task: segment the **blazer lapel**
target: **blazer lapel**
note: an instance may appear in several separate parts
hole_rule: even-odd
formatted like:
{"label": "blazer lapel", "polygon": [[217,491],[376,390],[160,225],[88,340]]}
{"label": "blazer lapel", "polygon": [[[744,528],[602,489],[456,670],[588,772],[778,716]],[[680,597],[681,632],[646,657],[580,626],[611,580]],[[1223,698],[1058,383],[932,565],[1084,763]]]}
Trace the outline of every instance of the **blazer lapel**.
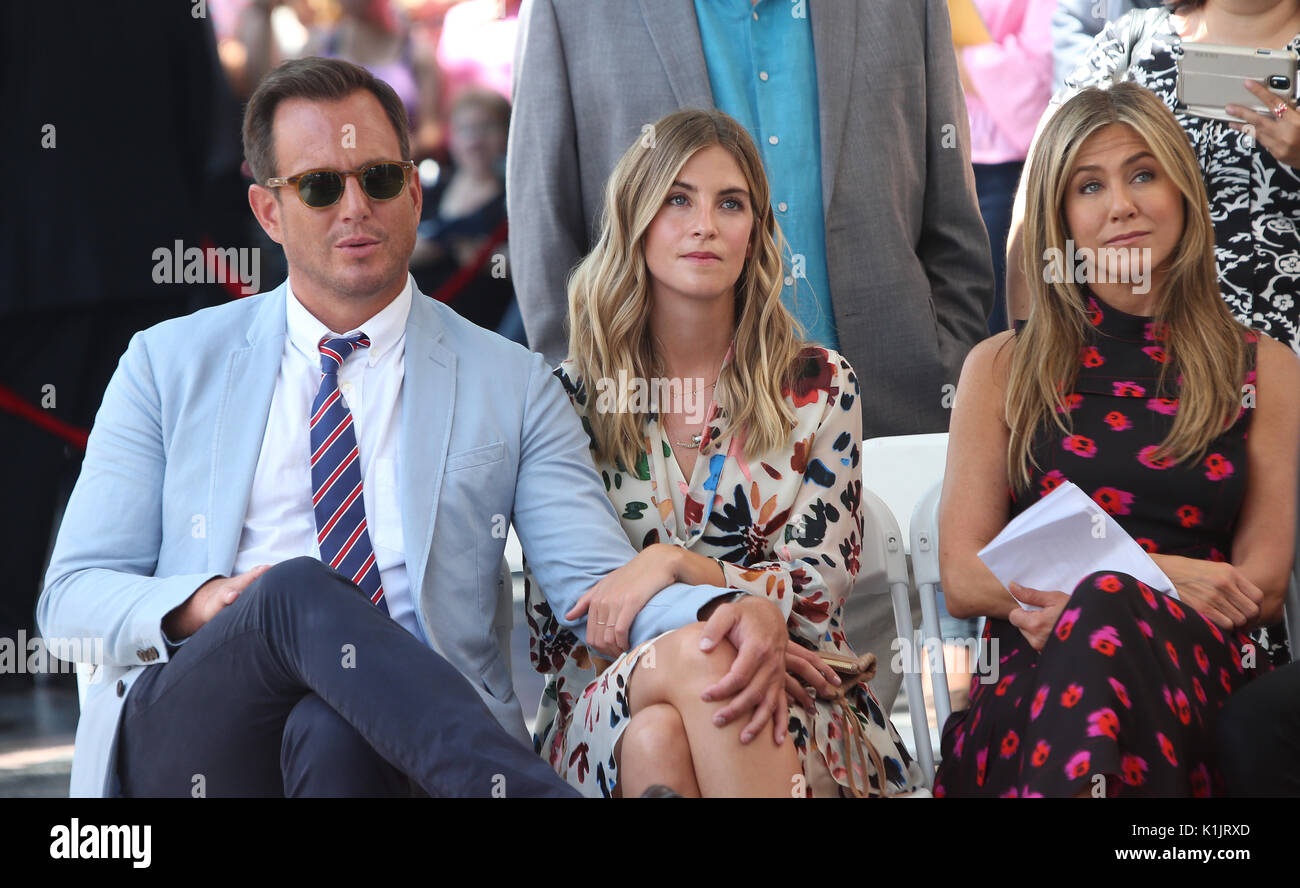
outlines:
{"label": "blazer lapel", "polygon": [[418,608],[424,593],[425,570],[429,555],[447,451],[449,445],[456,390],[456,356],[440,342],[443,326],[430,299],[413,287],[413,299],[406,330],[400,440],[401,454],[399,484],[407,569],[413,601]]}
{"label": "blazer lapel", "polygon": [[286,333],[285,288],[284,284],[264,296],[246,336],[246,343],[231,353],[225,367],[221,368],[225,382],[213,431],[212,484],[209,494],[208,547],[207,570],[228,575],[234,566],[252,485],[282,359]]}
{"label": "blazer lapel", "polygon": [[837,5],[833,12],[824,6],[810,5],[817,79],[824,214],[829,215],[849,100],[858,30],[858,2]]}
{"label": "blazer lapel", "polygon": [[679,108],[691,107],[713,108],[714,104],[695,13],[693,0],[639,0],[640,9],[655,48],[661,59]]}

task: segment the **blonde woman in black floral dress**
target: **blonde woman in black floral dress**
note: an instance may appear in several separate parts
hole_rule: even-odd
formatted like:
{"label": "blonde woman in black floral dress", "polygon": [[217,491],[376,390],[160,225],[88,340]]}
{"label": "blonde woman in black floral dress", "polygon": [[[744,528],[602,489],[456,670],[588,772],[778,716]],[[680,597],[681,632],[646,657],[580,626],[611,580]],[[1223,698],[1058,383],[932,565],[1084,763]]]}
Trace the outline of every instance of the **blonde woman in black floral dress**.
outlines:
{"label": "blonde woman in black floral dress", "polygon": [[[953,715],[945,727],[936,796],[1212,795],[1222,789],[1213,743],[1215,715],[1231,693],[1271,664],[1242,632],[1279,616],[1292,558],[1300,429],[1300,363],[1287,347],[1236,322],[1218,296],[1213,257],[1214,235],[1198,167],[1176,120],[1152,93],[1130,83],[1104,90],[1088,89],[1066,103],[1047,124],[1031,157],[1027,184],[1026,255],[1047,256],[1070,240],[1095,256],[1103,248],[1119,249],[1127,262],[1108,274],[1099,262],[1083,269],[1083,277],[1025,262],[1033,304],[1027,324],[978,345],[965,363],[954,412],[939,526],[944,591],[954,616],[988,615],[985,644],[996,645],[997,683],[972,682],[971,708]],[[1068,479],[1086,492],[1149,552],[1178,590],[1178,601],[1104,566],[1070,590],[1010,589],[1038,611],[1022,610],[975,554],[1015,515]]]}

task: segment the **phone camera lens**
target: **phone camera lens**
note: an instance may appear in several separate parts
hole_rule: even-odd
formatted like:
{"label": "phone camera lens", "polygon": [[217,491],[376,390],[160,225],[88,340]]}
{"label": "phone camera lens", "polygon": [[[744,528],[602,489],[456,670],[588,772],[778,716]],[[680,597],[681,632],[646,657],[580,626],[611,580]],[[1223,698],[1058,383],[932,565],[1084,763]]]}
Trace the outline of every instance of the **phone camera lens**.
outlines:
{"label": "phone camera lens", "polygon": [[1272,75],[1269,79],[1268,84],[1270,88],[1276,90],[1289,89],[1291,85],[1290,78],[1283,75]]}

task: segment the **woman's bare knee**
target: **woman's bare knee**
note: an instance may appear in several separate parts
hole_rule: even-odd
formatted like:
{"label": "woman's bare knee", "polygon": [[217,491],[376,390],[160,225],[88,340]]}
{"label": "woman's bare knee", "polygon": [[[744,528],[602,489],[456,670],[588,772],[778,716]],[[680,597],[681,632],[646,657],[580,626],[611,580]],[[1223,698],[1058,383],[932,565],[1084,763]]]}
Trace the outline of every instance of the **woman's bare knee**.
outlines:
{"label": "woman's bare knee", "polygon": [[736,647],[723,638],[711,651],[700,650],[700,642],[703,638],[704,623],[696,622],[682,627],[653,643],[639,658],[631,680],[631,704],[634,710],[670,700],[673,695],[688,690],[699,692],[720,680],[731,668],[737,656]]}
{"label": "woman's bare knee", "polygon": [[677,710],[669,704],[660,703],[648,706],[633,715],[619,742],[620,748],[620,762],[645,762],[689,754],[689,744],[684,724]]}

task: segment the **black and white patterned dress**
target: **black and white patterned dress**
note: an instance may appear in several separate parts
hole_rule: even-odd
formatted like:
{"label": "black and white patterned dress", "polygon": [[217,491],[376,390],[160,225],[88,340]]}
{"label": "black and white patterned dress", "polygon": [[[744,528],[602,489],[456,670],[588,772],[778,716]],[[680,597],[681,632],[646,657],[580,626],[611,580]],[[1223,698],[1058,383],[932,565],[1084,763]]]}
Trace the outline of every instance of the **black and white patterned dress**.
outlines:
{"label": "black and white patterned dress", "polygon": [[[1066,80],[1066,85],[1052,101],[1059,105],[1083,88],[1130,80],[1151,90],[1169,106],[1190,139],[1204,176],[1215,233],[1219,282],[1224,299],[1240,321],[1300,351],[1300,171],[1278,160],[1247,133],[1232,130],[1228,123],[1176,111],[1177,62],[1183,47],[1167,11],[1159,15],[1149,36],[1134,48],[1128,69],[1118,70],[1130,53],[1125,35],[1145,10],[1137,10],[1117,22],[1109,22],[1090,47],[1083,62]],[[1287,48],[1300,52],[1300,35],[1296,35]]]}

